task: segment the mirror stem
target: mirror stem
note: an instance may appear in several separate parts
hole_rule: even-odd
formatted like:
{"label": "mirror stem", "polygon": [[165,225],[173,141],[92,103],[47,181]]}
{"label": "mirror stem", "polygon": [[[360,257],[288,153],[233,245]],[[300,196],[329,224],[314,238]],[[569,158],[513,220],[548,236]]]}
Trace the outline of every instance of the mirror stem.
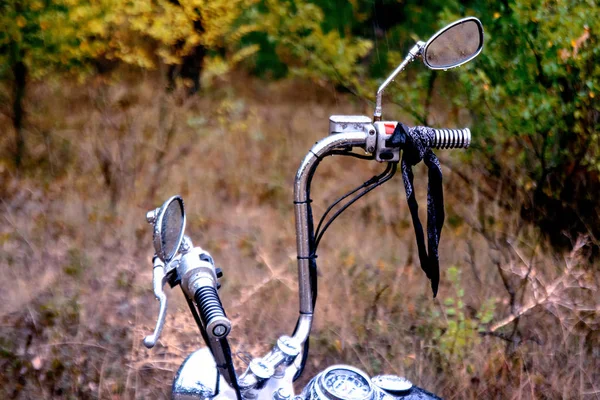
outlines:
{"label": "mirror stem", "polygon": [[383,92],[388,85],[394,80],[397,75],[405,69],[407,65],[420,55],[425,44],[423,41],[419,41],[410,49],[409,53],[404,60],[388,78],[382,83],[377,92],[376,97],[376,105],[374,115],[374,121],[381,121],[382,117],[382,100]]}

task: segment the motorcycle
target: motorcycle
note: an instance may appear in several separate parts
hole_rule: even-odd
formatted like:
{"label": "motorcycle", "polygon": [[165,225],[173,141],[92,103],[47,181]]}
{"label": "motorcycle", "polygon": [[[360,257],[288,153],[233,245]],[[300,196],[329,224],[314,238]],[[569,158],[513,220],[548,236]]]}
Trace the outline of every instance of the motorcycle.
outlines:
{"label": "motorcycle", "polygon": [[[316,143],[301,162],[294,181],[294,196],[299,291],[299,317],[291,336],[281,336],[271,351],[263,357],[252,359],[244,373],[237,376],[228,339],[232,327],[218,295],[219,281],[222,274],[208,251],[194,245],[185,232],[186,216],[181,196],[173,196],[160,207],[147,213],[146,220],[153,225],[153,289],[159,304],[158,319],[153,333],[144,339],[144,345],[150,349],[157,343],[165,321],[167,302],[164,286],[168,283],[171,287],[180,286],[185,295],[188,305],[207,347],[193,352],[181,365],[172,385],[172,398],[177,400],[192,399],[327,400],[440,399],[433,394],[413,384],[406,378],[393,375],[370,377],[359,369],[345,365],[334,365],[317,374],[298,395],[294,395],[293,382],[301,375],[308,356],[309,339],[317,295],[316,251],[325,231],[338,216],[359,198],[391,179],[400,163],[418,246],[421,265],[430,280],[435,297],[439,279],[437,248],[444,217],[440,166],[431,149],[467,148],[471,140],[470,129],[437,129],[422,127],[410,128],[398,121],[382,121],[382,98],[384,90],[408,64],[420,57],[429,69],[445,70],[459,66],[475,58],[483,49],[483,26],[477,18],[468,17],[446,26],[425,42],[417,41],[403,61],[377,90],[374,116],[331,115],[329,125],[329,135]],[[332,204],[326,211],[315,230],[310,197],[311,180],[320,162],[329,155],[350,156],[387,164],[385,171],[367,181]],[[428,217],[427,229],[429,253],[426,248],[412,185],[413,178],[411,166],[423,159],[429,168]],[[325,218],[335,206],[340,207],[326,222]],[[353,149],[363,149],[363,153],[356,153]]]}

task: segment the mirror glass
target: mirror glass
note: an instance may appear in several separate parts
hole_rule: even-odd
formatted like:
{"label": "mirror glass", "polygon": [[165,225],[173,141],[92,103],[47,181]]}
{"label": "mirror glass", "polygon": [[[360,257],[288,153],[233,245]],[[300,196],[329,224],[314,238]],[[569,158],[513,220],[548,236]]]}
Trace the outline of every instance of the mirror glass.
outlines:
{"label": "mirror glass", "polygon": [[165,203],[160,209],[155,228],[155,234],[154,243],[157,254],[164,262],[168,263],[174,257],[178,250],[182,241],[185,227],[185,216],[182,199],[178,196],[174,196]]}
{"label": "mirror glass", "polygon": [[423,55],[423,60],[428,67],[434,69],[445,69],[458,66],[474,58],[481,50],[483,43],[483,30],[480,22],[474,18],[470,18],[452,24],[438,33],[428,41],[425,47]]}

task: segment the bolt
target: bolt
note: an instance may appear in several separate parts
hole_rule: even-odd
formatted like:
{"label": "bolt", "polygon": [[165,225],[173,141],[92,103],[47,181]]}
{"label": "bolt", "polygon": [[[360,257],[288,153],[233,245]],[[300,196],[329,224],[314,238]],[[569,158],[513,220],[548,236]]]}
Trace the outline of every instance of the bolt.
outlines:
{"label": "bolt", "polygon": [[371,129],[370,131],[369,129],[369,134],[372,135],[376,134],[375,133],[375,130]]}
{"label": "bolt", "polygon": [[367,152],[373,152],[374,151],[374,147],[373,146],[369,146],[367,150],[369,151]]}
{"label": "bolt", "polygon": [[275,392],[273,398],[277,400],[286,400],[291,399],[291,395],[285,388],[281,388]]}
{"label": "bolt", "polygon": [[213,330],[213,334],[218,337],[219,337],[225,334],[227,329],[225,326],[221,325],[217,325]]}
{"label": "bolt", "polygon": [[146,219],[148,223],[153,224],[156,222],[157,216],[158,216],[159,208],[146,212]]}

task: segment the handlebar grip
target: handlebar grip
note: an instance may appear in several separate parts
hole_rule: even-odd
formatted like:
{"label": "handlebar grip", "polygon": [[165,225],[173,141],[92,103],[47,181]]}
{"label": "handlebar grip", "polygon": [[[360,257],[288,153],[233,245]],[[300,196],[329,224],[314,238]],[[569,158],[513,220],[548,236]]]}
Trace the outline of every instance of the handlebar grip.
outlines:
{"label": "handlebar grip", "polygon": [[198,288],[194,295],[194,299],[198,308],[202,322],[204,325],[209,336],[215,339],[223,339],[228,335],[231,329],[231,323],[226,316],[215,287],[207,285]]}
{"label": "handlebar grip", "polygon": [[464,129],[434,129],[435,135],[432,147],[440,149],[463,148],[468,148],[471,142],[471,133],[469,127]]}

